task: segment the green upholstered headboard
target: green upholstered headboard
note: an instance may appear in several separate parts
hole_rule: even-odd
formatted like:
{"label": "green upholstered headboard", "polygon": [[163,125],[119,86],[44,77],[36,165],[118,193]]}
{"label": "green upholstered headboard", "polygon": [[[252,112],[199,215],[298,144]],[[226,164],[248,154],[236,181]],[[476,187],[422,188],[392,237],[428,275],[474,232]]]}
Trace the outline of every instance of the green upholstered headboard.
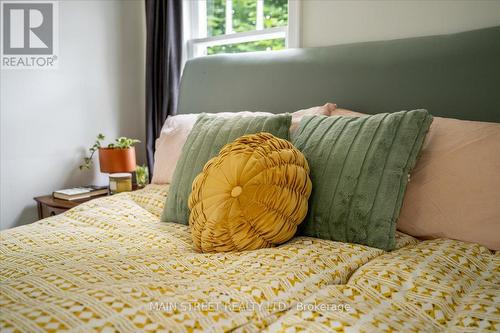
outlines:
{"label": "green upholstered headboard", "polygon": [[288,112],[329,102],[337,103],[341,107],[367,113],[395,112],[403,109],[426,108],[434,115],[461,119],[500,122],[500,27],[484,29],[448,35],[342,45],[316,48],[292,49],[282,51],[201,57],[188,61],[185,67],[181,83],[178,113],[194,113],[251,110],[277,113]]}

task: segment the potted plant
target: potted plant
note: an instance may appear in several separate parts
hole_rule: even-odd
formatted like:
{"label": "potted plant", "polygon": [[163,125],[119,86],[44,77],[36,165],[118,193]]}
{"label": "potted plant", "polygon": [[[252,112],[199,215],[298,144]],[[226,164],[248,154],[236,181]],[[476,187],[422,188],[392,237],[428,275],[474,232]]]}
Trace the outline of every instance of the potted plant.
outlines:
{"label": "potted plant", "polygon": [[148,184],[149,178],[149,174],[148,167],[145,165],[140,165],[136,167],[136,182],[138,187],[143,187]]}
{"label": "potted plant", "polygon": [[82,165],[80,165],[80,169],[90,169],[93,162],[92,158],[97,150],[98,151],[100,167],[100,171],[106,173],[133,172],[136,168],[136,158],[134,145],[140,142],[139,140],[125,137],[117,138],[114,143],[110,143],[105,148],[102,144],[105,138],[104,134],[99,134],[93,146],[89,148],[90,156],[86,156]]}

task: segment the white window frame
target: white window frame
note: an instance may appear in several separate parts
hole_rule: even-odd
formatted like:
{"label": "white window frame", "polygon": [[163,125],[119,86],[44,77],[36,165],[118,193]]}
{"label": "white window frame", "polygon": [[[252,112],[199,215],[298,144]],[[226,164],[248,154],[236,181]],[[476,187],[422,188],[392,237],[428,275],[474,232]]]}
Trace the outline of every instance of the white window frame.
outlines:
{"label": "white window frame", "polygon": [[[213,46],[281,38],[285,39],[286,48],[297,48],[301,46],[300,35],[300,18],[301,0],[288,0],[288,26],[263,29],[263,14],[261,20],[257,14],[256,30],[236,33],[232,32],[232,11],[226,9],[226,34],[212,37],[207,37],[206,24],[200,24],[200,22],[206,22],[206,0],[183,0],[183,64],[189,59],[203,55],[203,49]],[[263,12],[263,0],[257,0],[257,11]],[[232,0],[226,0],[226,8],[231,8],[232,4]]]}

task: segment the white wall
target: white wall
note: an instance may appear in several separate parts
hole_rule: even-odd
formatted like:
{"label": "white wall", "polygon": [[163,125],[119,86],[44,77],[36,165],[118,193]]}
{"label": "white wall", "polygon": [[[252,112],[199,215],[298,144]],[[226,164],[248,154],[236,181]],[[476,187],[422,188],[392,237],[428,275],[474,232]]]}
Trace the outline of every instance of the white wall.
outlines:
{"label": "white wall", "polygon": [[[59,3],[59,29],[60,47],[59,68],[55,70],[1,70],[0,114],[1,118],[1,159],[0,226],[4,229],[36,221],[36,207],[32,197],[50,193],[54,190],[70,186],[94,183],[107,184],[106,178],[98,172],[98,165],[91,171],[80,171],[78,167],[87,148],[91,145],[99,131],[113,139],[118,136],[129,136],[145,141],[144,80],[144,57],[145,39],[144,2],[140,0],[74,1],[66,0]],[[144,144],[137,148],[139,161],[145,161]]]}
{"label": "white wall", "polygon": [[430,1],[401,0],[383,1],[379,0],[369,1],[354,0],[348,1],[326,0],[302,0],[302,47],[322,46],[355,42],[393,39],[419,36],[443,34],[476,29],[491,26],[500,25],[500,1],[496,0],[490,1],[475,0],[463,1],[436,0]]}

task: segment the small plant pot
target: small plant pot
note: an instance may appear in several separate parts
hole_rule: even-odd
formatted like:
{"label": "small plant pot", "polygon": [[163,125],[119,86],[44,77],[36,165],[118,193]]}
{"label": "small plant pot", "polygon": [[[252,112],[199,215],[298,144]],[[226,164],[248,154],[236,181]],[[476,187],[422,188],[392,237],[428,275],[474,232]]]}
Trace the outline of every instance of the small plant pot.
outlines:
{"label": "small plant pot", "polygon": [[99,157],[100,171],[104,173],[134,172],[136,168],[136,161],[135,148],[133,147],[124,149],[116,148],[99,148]]}

